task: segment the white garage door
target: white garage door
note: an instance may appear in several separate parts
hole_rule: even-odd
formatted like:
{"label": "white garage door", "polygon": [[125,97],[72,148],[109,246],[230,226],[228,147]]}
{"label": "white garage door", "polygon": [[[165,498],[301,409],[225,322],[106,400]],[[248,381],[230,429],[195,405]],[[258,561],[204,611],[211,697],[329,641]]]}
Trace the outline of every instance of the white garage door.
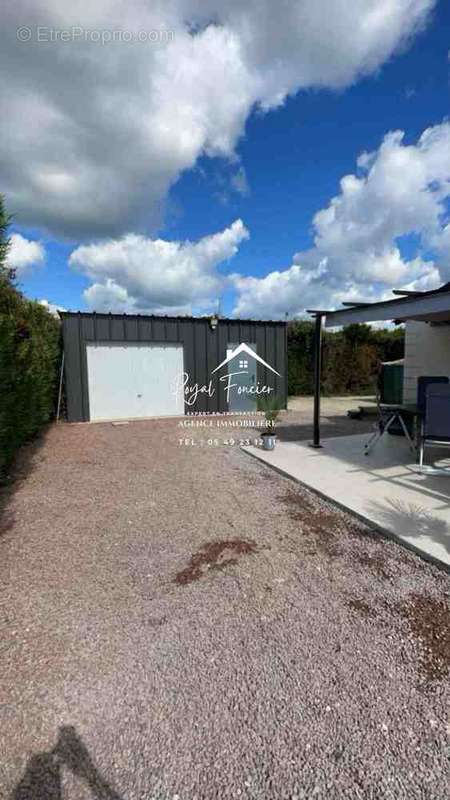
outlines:
{"label": "white garage door", "polygon": [[91,420],[108,420],[184,414],[184,402],[182,393],[175,394],[174,388],[177,379],[183,372],[183,349],[182,345],[162,344],[152,345],[127,343],[122,345],[107,343],[96,343],[87,345],[87,359],[90,415]]}

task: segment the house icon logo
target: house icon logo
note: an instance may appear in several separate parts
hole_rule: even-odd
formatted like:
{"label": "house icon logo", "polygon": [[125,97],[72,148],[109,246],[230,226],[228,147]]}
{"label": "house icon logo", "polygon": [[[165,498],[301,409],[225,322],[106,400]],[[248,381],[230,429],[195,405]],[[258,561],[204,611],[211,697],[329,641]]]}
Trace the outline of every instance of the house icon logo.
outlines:
{"label": "house icon logo", "polygon": [[244,343],[242,343],[232,351],[211,373],[212,375],[238,356],[243,356],[239,360],[239,369],[247,370],[249,358],[244,357],[246,356],[251,358],[258,362],[275,374],[281,377],[280,373],[275,370],[271,365],[266,362],[252,350],[249,346]]}

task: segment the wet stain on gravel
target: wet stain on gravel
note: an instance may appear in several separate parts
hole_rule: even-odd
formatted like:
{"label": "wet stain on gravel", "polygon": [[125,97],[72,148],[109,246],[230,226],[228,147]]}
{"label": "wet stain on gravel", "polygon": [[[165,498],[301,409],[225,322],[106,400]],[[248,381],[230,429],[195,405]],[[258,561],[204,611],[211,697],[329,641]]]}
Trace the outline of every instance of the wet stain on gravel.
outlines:
{"label": "wet stain on gravel", "polygon": [[[9,531],[13,528],[15,520],[12,514],[7,513],[0,517],[0,538]],[[0,516],[2,513],[0,507]]]}
{"label": "wet stain on gravel", "polygon": [[291,489],[277,498],[286,505],[293,507],[293,513],[310,512],[314,512],[314,504],[307,495],[300,494]]}
{"label": "wet stain on gravel", "polygon": [[366,617],[375,617],[376,613],[372,607],[367,603],[363,600],[358,598],[352,598],[345,604],[350,608],[356,611]]}
{"label": "wet stain on gravel", "polygon": [[303,496],[293,491],[289,491],[285,494],[278,497],[278,499],[289,507],[289,517],[294,520],[302,523],[304,536],[315,535],[314,543],[316,550],[309,554],[314,554],[319,551],[331,558],[335,558],[341,554],[341,550],[337,547],[335,533],[332,529],[338,523],[338,518],[337,514],[330,512],[325,512],[322,510],[316,511],[311,501]]}
{"label": "wet stain on gravel", "polygon": [[420,652],[419,665],[426,682],[447,678],[450,668],[450,609],[447,603],[443,600],[429,596],[417,594],[412,594],[407,602],[397,606],[398,613],[408,621],[412,634],[420,644]]}
{"label": "wet stain on gravel", "polygon": [[261,474],[261,478],[271,483],[276,483],[277,479],[275,475],[271,472],[262,472]]}
{"label": "wet stain on gravel", "polygon": [[362,553],[356,557],[359,564],[369,569],[379,577],[385,579],[390,579],[391,576],[387,568],[386,559],[381,555],[376,555],[372,556],[366,553]]}
{"label": "wet stain on gravel", "polygon": [[212,569],[217,570],[221,570],[229,566],[237,564],[238,556],[254,554],[259,551],[256,545],[252,540],[236,539],[205,543],[199,551],[192,555],[188,566],[175,575],[174,583],[183,586],[202,578],[207,571]]}
{"label": "wet stain on gravel", "polygon": [[158,618],[148,617],[146,621],[148,626],[158,628],[156,627],[161,627],[167,623],[167,617],[163,616],[164,617]]}

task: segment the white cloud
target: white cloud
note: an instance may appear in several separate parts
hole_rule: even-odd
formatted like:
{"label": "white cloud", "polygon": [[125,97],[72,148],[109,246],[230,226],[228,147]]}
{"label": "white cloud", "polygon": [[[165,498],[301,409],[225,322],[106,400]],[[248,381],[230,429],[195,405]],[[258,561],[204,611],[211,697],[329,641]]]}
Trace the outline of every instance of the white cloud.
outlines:
{"label": "white cloud", "polygon": [[59,306],[48,301],[47,299],[43,298],[38,301],[39,304],[46,308],[49,312],[51,314],[55,316],[58,316],[58,312],[60,311],[62,312],[66,310],[66,309],[61,306]]}
{"label": "white cloud", "polygon": [[140,313],[151,313],[157,315],[168,315],[177,316],[192,315],[193,311],[192,306],[188,304],[176,305],[153,305],[152,301],[141,300],[129,294],[126,288],[121,286],[111,279],[107,279],[102,283],[95,283],[88,287],[84,292],[84,298],[89,308],[98,312],[110,313],[129,313],[133,314]]}
{"label": "white cloud", "polygon": [[[252,108],[275,109],[289,95],[310,87],[342,88],[373,72],[411,39],[425,22],[436,0],[285,0],[281,7],[272,0],[156,0],[106,0],[69,4],[54,0],[20,0],[3,8],[0,55],[1,72],[9,76],[0,89],[0,98],[4,121],[0,162],[2,189],[19,223],[45,226],[53,232],[71,237],[116,236],[128,230],[146,230],[158,224],[166,192],[184,170],[191,168],[202,154],[231,158]],[[80,25],[86,30],[141,32],[164,29],[174,33],[170,43],[114,42],[105,45],[82,38],[72,41],[37,42],[37,26],[58,31]],[[32,30],[32,42],[19,42],[15,31],[24,24]]]}
{"label": "white cloud", "polygon": [[10,236],[10,247],[8,252],[7,261],[8,267],[14,269],[18,277],[32,267],[41,264],[45,261],[45,248],[41,242],[27,239],[19,234],[15,233]]}
{"label": "white cloud", "polygon": [[232,175],[231,180],[231,186],[239,195],[246,196],[250,193],[250,189],[247,177],[246,172],[242,164],[237,171]]}
{"label": "white cloud", "polygon": [[239,246],[249,235],[242,221],[238,219],[228,228],[218,233],[204,237],[197,242],[182,242],[155,240],[134,234],[129,234],[119,239],[78,247],[70,256],[69,263],[94,282],[83,295],[89,307],[97,310],[150,311],[157,313],[191,313],[193,309],[210,308],[217,300],[224,286],[224,278],[217,269],[218,265],[230,259],[237,253]]}
{"label": "white cloud", "polygon": [[[282,316],[286,311],[297,315],[309,307],[325,309],[336,306],[343,300],[376,300],[389,297],[393,287],[431,289],[450,279],[450,226],[449,222],[450,178],[450,123],[445,122],[424,131],[416,144],[405,144],[403,131],[387,133],[378,151],[358,157],[358,174],[347,175],[340,182],[340,193],[313,218],[314,245],[310,250],[297,253],[289,269],[272,272],[262,279],[233,276],[238,298],[235,311],[239,315]],[[415,236],[418,243],[416,256],[408,259],[401,256],[402,239]]]}

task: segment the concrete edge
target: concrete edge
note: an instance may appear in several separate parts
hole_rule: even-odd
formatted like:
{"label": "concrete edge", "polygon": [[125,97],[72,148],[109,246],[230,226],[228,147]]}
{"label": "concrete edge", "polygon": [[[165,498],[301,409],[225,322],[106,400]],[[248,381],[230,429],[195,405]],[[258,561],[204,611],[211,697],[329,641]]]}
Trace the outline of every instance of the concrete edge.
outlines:
{"label": "concrete edge", "polygon": [[357,519],[368,527],[373,529],[383,537],[393,541],[418,556],[424,561],[437,567],[448,574],[450,574],[450,565],[425,552],[414,545],[404,540],[392,531],[365,517],[360,513],[355,511],[344,504],[331,498],[326,494],[295,477],[285,470],[268,462],[260,456],[260,454],[249,449],[241,446],[240,450],[276,472],[282,477],[291,480],[317,496]]}

